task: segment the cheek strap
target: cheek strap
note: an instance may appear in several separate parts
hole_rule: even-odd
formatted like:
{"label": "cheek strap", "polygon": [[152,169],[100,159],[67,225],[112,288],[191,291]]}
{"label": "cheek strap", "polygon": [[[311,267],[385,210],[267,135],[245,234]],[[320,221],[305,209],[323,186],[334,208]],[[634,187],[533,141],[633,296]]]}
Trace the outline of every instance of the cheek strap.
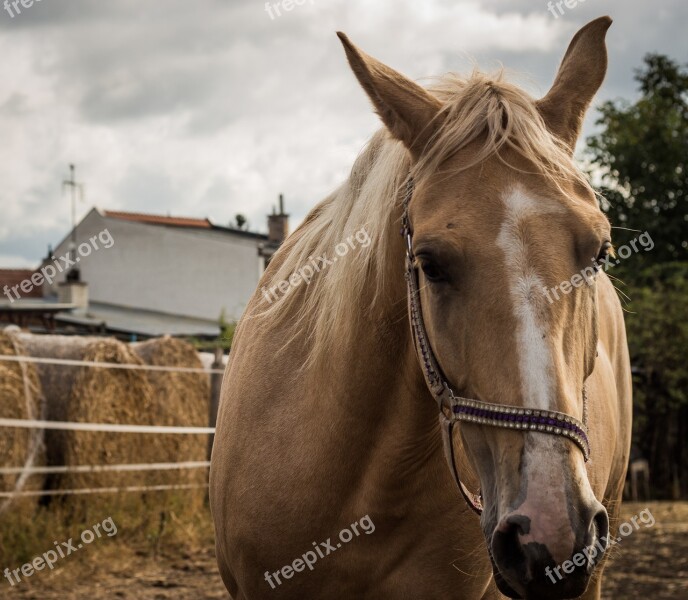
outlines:
{"label": "cheek strap", "polygon": [[[410,176],[407,182],[401,233],[406,242],[405,276],[407,283],[408,311],[414,344],[426,384],[437,404],[445,454],[450,470],[462,495],[470,508],[480,516],[483,509],[482,496],[471,492],[461,481],[456,465],[453,447],[453,427],[456,422],[463,421],[479,425],[544,433],[568,438],[580,448],[587,463],[590,456],[590,446],[585,423],[558,411],[540,410],[488,403],[478,400],[459,397],[454,394],[445,377],[431,348],[424,323],[420,301],[419,278],[418,270],[415,266],[412,245],[412,237],[408,217],[408,206],[413,193],[413,180]],[[583,419],[587,417],[587,394],[583,384]]]}

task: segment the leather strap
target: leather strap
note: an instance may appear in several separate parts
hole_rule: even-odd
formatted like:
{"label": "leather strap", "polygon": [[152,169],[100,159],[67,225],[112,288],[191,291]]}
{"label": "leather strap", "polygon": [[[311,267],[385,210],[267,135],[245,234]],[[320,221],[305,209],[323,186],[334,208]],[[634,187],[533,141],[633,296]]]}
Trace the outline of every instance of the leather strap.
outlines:
{"label": "leather strap", "polygon": [[444,453],[451,472],[460,491],[464,499],[469,507],[480,516],[483,511],[482,497],[480,491],[476,494],[470,491],[461,480],[456,464],[454,453],[453,440],[453,431],[454,421],[447,419],[442,412],[439,417],[442,434]]}
{"label": "leather strap", "polygon": [[[408,311],[415,349],[421,363],[421,369],[428,388],[437,403],[445,457],[458,488],[470,508],[479,515],[483,512],[482,496],[471,492],[462,482],[456,464],[453,446],[453,425],[458,421],[465,421],[481,425],[546,433],[567,437],[580,448],[587,462],[590,455],[590,447],[585,423],[558,411],[540,410],[488,403],[456,396],[448,384],[431,347],[424,323],[420,301],[419,278],[412,247],[412,234],[408,218],[408,206],[415,187],[411,176],[407,180],[401,233],[406,243],[406,268],[405,277],[407,281]],[[587,395],[583,385],[583,408],[584,420],[587,413]]]}
{"label": "leather strap", "polygon": [[406,275],[408,291],[408,301],[411,326],[416,352],[423,366],[422,371],[427,385],[438,405],[440,427],[445,458],[459,490],[467,504],[479,516],[483,510],[481,494],[471,492],[461,480],[455,461],[453,445],[453,428],[455,421],[452,405],[453,393],[444,383],[444,379],[428,341],[421,310],[418,283],[418,272],[407,255],[407,266]]}

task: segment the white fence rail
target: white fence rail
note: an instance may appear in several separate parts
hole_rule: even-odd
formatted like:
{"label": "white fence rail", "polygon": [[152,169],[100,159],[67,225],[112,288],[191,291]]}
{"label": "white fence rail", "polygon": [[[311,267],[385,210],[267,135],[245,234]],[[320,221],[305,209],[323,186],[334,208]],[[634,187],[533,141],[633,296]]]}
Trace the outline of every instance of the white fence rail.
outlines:
{"label": "white fence rail", "polygon": [[[0,427],[13,428],[63,430],[114,433],[164,434],[187,435],[211,435],[215,433],[215,427],[194,427],[72,422],[26,419],[0,418]],[[0,475],[19,475],[25,477],[33,475],[71,473],[137,472],[194,469],[207,469],[210,465],[210,461],[182,461],[176,462],[139,463],[90,465],[77,465],[0,467]],[[9,355],[0,355],[0,361],[23,363],[53,364],[70,367],[77,366],[96,368],[186,373],[196,373],[220,375],[224,373],[224,369],[212,368],[170,367],[150,365],[123,364],[65,359]],[[76,495],[199,489],[207,488],[209,484],[165,484],[161,485],[65,489],[0,491],[0,499],[11,499],[21,497],[30,497]]]}
{"label": "white fence rail", "polygon": [[148,433],[171,434],[214,434],[216,428],[210,427],[157,426],[151,425],[136,425],[101,423],[68,422],[41,420],[0,418],[0,427],[12,427],[19,428],[42,429],[121,433]]}
{"label": "white fence rail", "polygon": [[7,474],[44,474],[77,473],[122,472],[156,471],[167,470],[207,468],[211,465],[209,461],[185,461],[187,462],[131,463],[122,464],[90,465],[60,466],[0,467],[0,475]]}
{"label": "white fence rail", "polygon": [[16,492],[0,492],[0,498],[32,497],[72,495],[96,494],[111,493],[134,492],[177,490],[203,489],[209,486],[206,484],[189,484],[173,485],[138,486],[88,488],[45,490],[18,491]]}
{"label": "white fence rail", "polygon": [[143,365],[127,363],[122,364],[105,362],[85,361],[70,359],[46,358],[28,356],[6,355],[0,355],[0,361],[17,362],[31,362],[41,364],[53,364],[67,366],[81,366],[113,369],[154,371],[187,373],[220,374],[224,373],[224,369],[212,369],[188,367],[171,367],[151,365]]}

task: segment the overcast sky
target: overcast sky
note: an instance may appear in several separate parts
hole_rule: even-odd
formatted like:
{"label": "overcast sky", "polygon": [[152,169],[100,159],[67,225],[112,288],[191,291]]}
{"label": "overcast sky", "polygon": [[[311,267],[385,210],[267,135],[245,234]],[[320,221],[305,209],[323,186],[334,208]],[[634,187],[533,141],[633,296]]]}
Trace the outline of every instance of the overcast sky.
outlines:
{"label": "overcast sky", "polygon": [[[572,34],[589,20],[608,13],[615,21],[608,35],[610,66],[607,80],[596,100],[636,96],[633,72],[647,52],[663,52],[684,64],[688,59],[688,3],[684,0],[587,0],[555,18],[544,0],[485,0],[481,2],[438,0],[309,0],[287,12],[274,0],[270,18],[263,0],[38,0],[12,17],[0,9],[0,267],[36,266],[49,244],[57,244],[70,229],[70,206],[60,187],[71,161],[77,165],[77,179],[84,183],[85,201],[77,206],[81,218],[91,207],[208,218],[225,225],[238,213],[246,214],[253,230],[266,231],[265,216],[283,191],[293,227],[307,211],[345,178],[356,155],[379,123],[349,69],[335,31],[341,29],[366,51],[414,79],[470,68],[472,56],[487,71],[501,63],[518,74],[533,95],[544,95]],[[594,115],[589,116],[585,132],[593,131]]]}

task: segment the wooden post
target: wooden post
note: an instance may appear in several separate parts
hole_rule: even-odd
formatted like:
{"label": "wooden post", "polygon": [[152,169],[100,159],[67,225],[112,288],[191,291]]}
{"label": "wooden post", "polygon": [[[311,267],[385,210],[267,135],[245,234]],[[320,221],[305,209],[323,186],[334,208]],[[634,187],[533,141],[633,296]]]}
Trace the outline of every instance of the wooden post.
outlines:
{"label": "wooden post", "polygon": [[[209,427],[216,427],[217,416],[222,382],[223,374],[214,372],[210,374],[210,391],[209,414]],[[224,370],[223,356],[223,352],[222,348],[215,348],[215,357],[211,368],[214,370]],[[208,447],[207,452],[208,460],[210,460],[214,438],[214,434],[210,434],[208,441]]]}

